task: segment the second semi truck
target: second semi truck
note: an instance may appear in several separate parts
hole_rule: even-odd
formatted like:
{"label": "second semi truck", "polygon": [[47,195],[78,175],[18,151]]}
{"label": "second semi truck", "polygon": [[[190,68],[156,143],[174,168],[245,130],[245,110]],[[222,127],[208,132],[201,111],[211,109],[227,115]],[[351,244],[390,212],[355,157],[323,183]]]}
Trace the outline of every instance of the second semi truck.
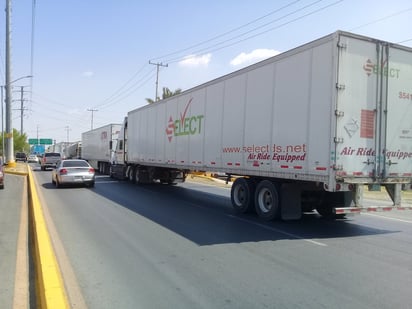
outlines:
{"label": "second semi truck", "polygon": [[117,144],[117,141],[121,126],[120,124],[110,124],[82,133],[81,150],[81,158],[87,160],[92,166],[94,168],[101,173],[108,174],[110,169],[111,161],[112,156]]}

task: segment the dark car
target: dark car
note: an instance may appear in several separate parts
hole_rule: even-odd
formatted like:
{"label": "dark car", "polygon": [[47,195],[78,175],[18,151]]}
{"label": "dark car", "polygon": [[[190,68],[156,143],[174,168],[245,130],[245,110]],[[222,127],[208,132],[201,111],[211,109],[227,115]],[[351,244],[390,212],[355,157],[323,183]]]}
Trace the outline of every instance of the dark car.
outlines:
{"label": "dark car", "polygon": [[23,152],[16,152],[15,157],[16,162],[27,162],[27,155]]}

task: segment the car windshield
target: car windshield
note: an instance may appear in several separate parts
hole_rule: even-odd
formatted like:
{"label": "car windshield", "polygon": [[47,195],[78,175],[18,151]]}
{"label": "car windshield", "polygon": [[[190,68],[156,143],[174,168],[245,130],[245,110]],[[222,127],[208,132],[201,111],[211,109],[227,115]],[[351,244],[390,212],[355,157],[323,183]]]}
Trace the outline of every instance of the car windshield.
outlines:
{"label": "car windshield", "polygon": [[60,157],[60,154],[58,153],[46,153],[45,156],[48,157]]}
{"label": "car windshield", "polygon": [[63,167],[89,167],[88,163],[85,161],[64,161],[62,164]]}

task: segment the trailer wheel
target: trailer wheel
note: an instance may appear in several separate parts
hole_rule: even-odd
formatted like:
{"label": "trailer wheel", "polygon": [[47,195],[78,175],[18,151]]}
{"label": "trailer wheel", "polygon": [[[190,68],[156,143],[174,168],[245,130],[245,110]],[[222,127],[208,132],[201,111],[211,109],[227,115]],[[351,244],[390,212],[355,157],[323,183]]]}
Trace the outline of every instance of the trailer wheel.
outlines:
{"label": "trailer wheel", "polygon": [[320,205],[316,206],[316,211],[323,217],[327,219],[342,219],[347,216],[344,214],[334,214],[334,207],[348,207],[350,204],[350,200],[345,201],[346,192],[324,192]]}
{"label": "trailer wheel", "polygon": [[248,178],[237,178],[233,184],[231,190],[231,199],[232,205],[234,209],[237,213],[245,213],[254,211],[254,201],[255,183],[252,179]]}
{"label": "trailer wheel", "polygon": [[141,184],[142,182],[141,176],[140,174],[140,170],[136,167],[134,170],[134,175],[135,183],[137,184]]}
{"label": "trailer wheel", "polygon": [[136,181],[135,174],[136,176],[136,168],[135,168],[132,166],[131,166],[128,173],[128,178],[131,183],[135,183]]}
{"label": "trailer wheel", "polygon": [[333,212],[332,206],[325,203],[321,205],[317,207],[316,206],[316,210],[322,217],[330,219],[333,219],[335,215]]}
{"label": "trailer wheel", "polygon": [[268,180],[262,180],[257,186],[255,194],[255,205],[256,211],[259,217],[266,221],[272,220],[279,217],[280,211],[280,201],[278,191],[275,184]]}
{"label": "trailer wheel", "polygon": [[333,211],[333,207],[329,205],[328,205],[317,206],[316,211],[324,218],[330,220],[341,219],[345,219],[347,215],[343,214],[335,214]]}

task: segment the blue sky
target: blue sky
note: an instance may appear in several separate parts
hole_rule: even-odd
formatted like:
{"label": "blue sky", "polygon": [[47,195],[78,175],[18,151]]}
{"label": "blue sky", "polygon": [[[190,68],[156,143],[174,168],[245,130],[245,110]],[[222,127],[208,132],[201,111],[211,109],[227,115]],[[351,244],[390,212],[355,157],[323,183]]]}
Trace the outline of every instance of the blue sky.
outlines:
{"label": "blue sky", "polygon": [[[50,138],[59,142],[80,140],[82,132],[89,130],[91,126],[91,112],[87,109],[96,109],[93,124],[94,128],[110,123],[121,123],[128,111],[147,104],[145,98],[155,98],[155,66],[148,61],[168,63],[168,68],[161,68],[159,76],[159,90],[165,86],[173,90],[180,88],[185,90],[280,52],[288,50],[338,30],[344,30],[412,47],[412,2],[406,0],[382,1],[356,0],[276,0],[254,0],[193,1],[185,0],[168,1],[110,0],[35,0],[34,48],[32,54],[32,0],[13,0],[12,7],[12,80],[32,74],[34,78],[20,80],[13,86],[25,86],[24,130],[29,138],[35,138],[38,132],[40,138]],[[0,45],[1,62],[0,71],[2,84],[4,84],[5,58],[4,43]],[[5,42],[5,13],[0,16],[0,42]],[[13,127],[20,129],[20,111],[13,110]],[[20,109],[20,102],[14,100],[13,109]],[[13,93],[13,100],[20,99],[20,93]]]}

